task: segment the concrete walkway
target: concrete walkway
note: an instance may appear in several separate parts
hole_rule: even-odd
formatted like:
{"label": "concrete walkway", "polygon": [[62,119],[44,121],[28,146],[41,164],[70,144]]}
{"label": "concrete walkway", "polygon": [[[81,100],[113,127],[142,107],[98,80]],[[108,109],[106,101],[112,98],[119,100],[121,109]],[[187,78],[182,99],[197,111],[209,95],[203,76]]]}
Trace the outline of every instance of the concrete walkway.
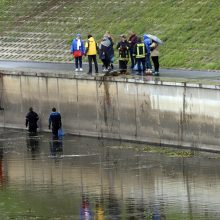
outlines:
{"label": "concrete walkway", "polygon": [[[74,65],[71,63],[49,63],[19,61],[0,61],[0,70],[9,70],[38,71],[53,72],[57,72],[57,71],[66,73],[67,72],[73,72],[74,74]],[[205,80],[205,79],[213,81],[220,81],[220,70],[216,71],[197,71],[193,70],[171,69],[160,69],[160,77],[177,78]],[[87,72],[88,70],[88,63],[83,63],[84,72],[82,74]],[[99,71],[101,74],[101,70],[102,68],[100,65],[99,67]],[[93,69],[94,71],[94,67],[93,65]],[[135,74],[134,71],[133,74]]]}

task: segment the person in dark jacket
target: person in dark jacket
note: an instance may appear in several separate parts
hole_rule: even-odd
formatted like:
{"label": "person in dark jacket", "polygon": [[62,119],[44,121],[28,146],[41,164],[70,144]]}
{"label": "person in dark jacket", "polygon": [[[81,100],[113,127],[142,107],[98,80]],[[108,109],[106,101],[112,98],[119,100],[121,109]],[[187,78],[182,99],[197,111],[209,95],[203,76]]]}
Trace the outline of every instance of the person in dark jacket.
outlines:
{"label": "person in dark jacket", "polygon": [[110,70],[111,56],[111,41],[107,38],[109,37],[104,36],[100,44],[99,49],[99,56],[103,63],[104,69],[103,71],[107,71]]}
{"label": "person in dark jacket", "polygon": [[131,30],[129,39],[128,41],[130,45],[129,49],[130,51],[131,67],[131,69],[133,69],[136,63],[135,57],[133,55],[134,51],[134,47],[137,42],[138,38],[136,34],[132,31]]}
{"label": "person in dark jacket", "polygon": [[105,32],[104,37],[108,37],[108,39],[109,39],[111,43],[110,48],[110,66],[113,71],[114,67],[114,46],[113,48],[114,44],[113,39],[109,32],[107,30],[106,33]]}
{"label": "person in dark jacket", "polygon": [[117,48],[119,52],[119,65],[120,73],[122,73],[122,74],[127,72],[127,66],[129,59],[129,44],[127,40],[126,41],[126,37],[125,35],[121,35],[121,41],[117,43]]}
{"label": "person in dark jacket", "polygon": [[57,112],[55,107],[53,107],[49,117],[49,123],[48,128],[51,129],[51,124],[52,126],[52,132],[54,137],[58,138],[58,131],[61,127],[62,125],[61,118],[61,114],[58,112]]}
{"label": "person in dark jacket", "polygon": [[33,108],[31,107],[30,106],[29,111],[26,116],[26,120],[25,124],[27,128],[28,126],[28,131],[31,132],[35,133],[37,132],[37,128],[38,128],[37,122],[39,119],[39,117],[37,113],[33,111]]}
{"label": "person in dark jacket", "polygon": [[[142,41],[141,37],[138,37],[138,40],[134,47],[134,52],[133,56],[137,59],[136,60],[138,67],[138,72],[140,75],[142,70],[144,74],[145,73],[146,67],[146,60],[147,50],[146,46]],[[142,64],[142,69],[141,67]]]}

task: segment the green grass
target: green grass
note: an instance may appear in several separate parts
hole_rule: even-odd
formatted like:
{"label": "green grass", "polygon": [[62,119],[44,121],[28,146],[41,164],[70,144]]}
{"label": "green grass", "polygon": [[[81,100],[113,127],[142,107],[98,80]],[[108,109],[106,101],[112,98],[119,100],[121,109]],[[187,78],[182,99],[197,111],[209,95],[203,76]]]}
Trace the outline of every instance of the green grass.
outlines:
{"label": "green grass", "polygon": [[[185,68],[205,70],[220,70],[220,47],[219,45],[220,33],[219,29],[220,25],[219,0],[189,0],[185,1],[163,0],[148,0],[136,1],[126,0],[116,1],[94,0],[68,1],[70,0],[56,1],[46,0],[41,2],[30,0],[19,1],[11,0],[1,0],[0,7],[0,20],[2,24],[6,21],[7,25],[0,25],[0,35],[4,35],[4,31],[9,29],[18,31],[55,33],[61,39],[66,40],[66,45],[64,49],[68,49],[73,36],[71,35],[80,32],[85,40],[88,33],[92,33],[98,42],[107,29],[112,35],[116,43],[119,39],[119,35],[123,33],[127,35],[131,29],[141,36],[145,33],[150,33],[156,35],[164,41],[164,45],[160,45],[160,61],[161,67],[174,68]],[[15,11],[12,6],[17,6]],[[19,18],[17,22],[15,18]]]}
{"label": "green grass", "polygon": [[199,151],[180,149],[167,147],[151,146],[149,145],[140,147],[140,146],[131,145],[129,146],[130,145],[123,146],[125,145],[122,145],[118,146],[114,146],[110,148],[119,149],[130,149],[138,152],[145,153],[157,153],[165,155],[169,157],[194,157],[196,154],[197,156],[199,155]]}

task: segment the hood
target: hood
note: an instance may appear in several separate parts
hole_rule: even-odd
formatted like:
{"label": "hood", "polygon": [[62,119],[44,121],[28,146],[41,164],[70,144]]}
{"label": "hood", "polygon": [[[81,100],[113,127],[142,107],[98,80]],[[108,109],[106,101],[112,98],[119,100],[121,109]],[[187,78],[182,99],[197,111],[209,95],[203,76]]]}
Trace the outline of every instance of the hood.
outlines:
{"label": "hood", "polygon": [[112,44],[111,43],[108,37],[103,37],[101,44],[107,47],[108,47]]}
{"label": "hood", "polygon": [[144,42],[145,44],[150,45],[152,41],[145,33],[143,36]]}
{"label": "hood", "polygon": [[90,42],[94,42],[95,41],[93,37],[91,37],[88,39]]}
{"label": "hood", "polygon": [[149,38],[145,33],[143,36],[144,41],[145,40],[149,39]]}

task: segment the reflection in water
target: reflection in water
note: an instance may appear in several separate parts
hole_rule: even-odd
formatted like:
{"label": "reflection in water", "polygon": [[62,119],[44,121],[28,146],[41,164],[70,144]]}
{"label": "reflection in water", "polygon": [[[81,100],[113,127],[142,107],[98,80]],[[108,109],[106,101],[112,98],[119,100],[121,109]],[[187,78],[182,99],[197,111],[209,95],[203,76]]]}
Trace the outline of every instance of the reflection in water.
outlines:
{"label": "reflection in water", "polygon": [[29,132],[27,135],[27,137],[26,141],[28,152],[29,150],[32,154],[32,159],[35,159],[37,153],[39,153],[39,141],[38,134],[33,132]]}
{"label": "reflection in water", "polygon": [[115,220],[119,218],[121,213],[120,205],[118,199],[117,199],[115,194],[109,193],[108,198],[107,196],[108,200],[108,204],[107,209],[108,210],[110,219]]}
{"label": "reflection in water", "polygon": [[220,219],[220,158],[218,154],[199,152],[188,158],[178,157],[171,157],[165,154],[140,151],[142,145],[133,144],[89,138],[72,136],[67,135],[63,141],[55,139],[51,140],[50,134],[32,135],[26,137],[26,133],[9,132],[1,137],[0,154],[0,186],[4,185],[0,191],[0,219],[49,219],[88,220],[92,219],[99,220],[129,219],[136,220],[173,220],[181,219],[211,220]]}
{"label": "reflection in water", "polygon": [[80,210],[80,220],[91,220],[92,218],[92,212],[90,206],[89,200],[87,196],[86,195],[82,195],[82,202]]}
{"label": "reflection in water", "polygon": [[128,198],[126,201],[126,207],[128,218],[129,219],[136,219],[135,216],[136,218],[135,213],[135,207],[134,200],[132,198]]}
{"label": "reflection in water", "polygon": [[50,141],[50,148],[51,156],[53,157],[57,157],[57,158],[62,156],[63,154],[63,145],[62,140],[56,137],[52,137],[54,138]]}
{"label": "reflection in water", "polygon": [[101,199],[96,199],[95,208],[95,220],[104,220],[104,205],[103,198]]}
{"label": "reflection in water", "polygon": [[3,149],[1,145],[0,147],[0,187],[2,187],[5,181],[4,173],[3,166]]}

